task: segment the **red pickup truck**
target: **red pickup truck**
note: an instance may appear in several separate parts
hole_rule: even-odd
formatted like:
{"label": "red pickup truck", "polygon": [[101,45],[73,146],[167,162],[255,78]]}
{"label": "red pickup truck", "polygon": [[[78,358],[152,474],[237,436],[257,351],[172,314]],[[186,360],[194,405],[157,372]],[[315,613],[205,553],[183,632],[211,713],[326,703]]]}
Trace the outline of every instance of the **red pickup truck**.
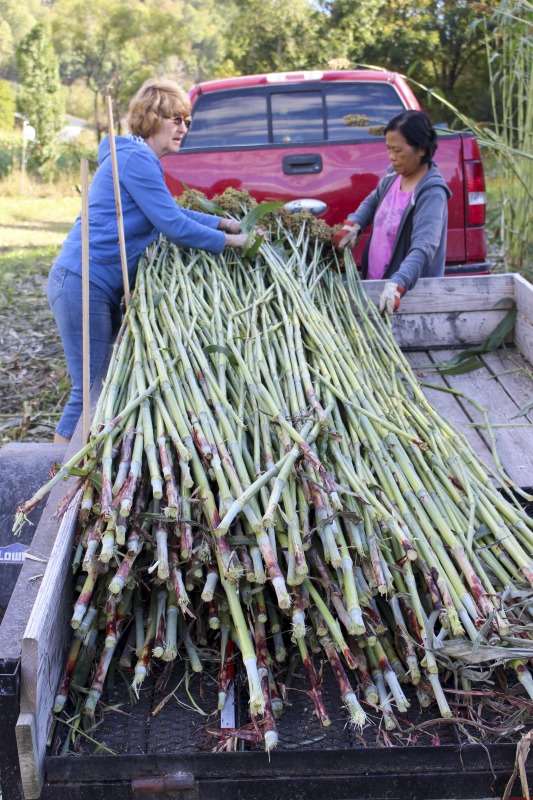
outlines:
{"label": "red pickup truck", "polygon": [[[389,165],[383,136],[375,135],[371,127],[381,125],[406,108],[420,109],[420,105],[405,80],[398,73],[370,70],[314,71],[246,76],[200,83],[191,89],[192,125],[178,154],[165,157],[163,163],[167,185],[176,197],[183,192],[183,184],[203,192],[209,198],[229,187],[248,190],[258,201],[283,199],[294,210],[307,208],[330,225],[341,223],[375,187]],[[435,160],[451,190],[447,246],[447,274],[488,272],[485,232],[485,188],[483,167],[474,135],[439,127],[439,142]],[[368,119],[363,128],[353,124],[355,114]],[[356,259],[362,253],[365,237],[356,252]]]}

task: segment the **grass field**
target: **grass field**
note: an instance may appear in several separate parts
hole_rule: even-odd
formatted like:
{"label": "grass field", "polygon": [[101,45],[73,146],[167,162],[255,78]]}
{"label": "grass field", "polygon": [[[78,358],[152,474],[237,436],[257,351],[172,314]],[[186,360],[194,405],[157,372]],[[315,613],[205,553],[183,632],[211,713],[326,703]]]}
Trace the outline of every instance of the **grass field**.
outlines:
{"label": "grass field", "polygon": [[19,249],[59,247],[79,212],[81,203],[79,195],[74,192],[68,196],[53,194],[46,196],[39,196],[31,192],[31,187],[27,187],[24,196],[4,195],[0,197],[0,247],[2,252]]}
{"label": "grass field", "polygon": [[69,381],[65,366],[62,347],[46,298],[46,282],[48,273],[60,246],[80,210],[80,197],[73,188],[64,187],[59,191],[54,187],[44,187],[27,182],[23,197],[18,192],[18,185],[11,182],[2,187],[0,194],[0,443],[15,440],[51,440],[56,422],[69,391]]}

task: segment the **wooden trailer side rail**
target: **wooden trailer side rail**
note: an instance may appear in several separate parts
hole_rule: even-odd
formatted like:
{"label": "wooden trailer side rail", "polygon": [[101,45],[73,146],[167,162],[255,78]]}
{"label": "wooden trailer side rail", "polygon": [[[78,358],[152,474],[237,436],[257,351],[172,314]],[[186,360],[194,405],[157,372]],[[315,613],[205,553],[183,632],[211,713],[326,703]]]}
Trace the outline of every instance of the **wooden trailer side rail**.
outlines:
{"label": "wooden trailer side rail", "polygon": [[514,283],[514,292],[517,309],[517,317],[515,329],[515,344],[528,361],[533,364],[533,292],[532,285],[520,275],[514,273],[513,277]]}
{"label": "wooden trailer side rail", "polygon": [[[490,335],[512,306],[515,296],[515,275],[510,274],[465,277],[421,279],[414,288],[403,296],[399,310],[392,319],[394,337],[399,346],[406,349],[423,349],[439,347],[467,347],[482,342]],[[384,281],[365,281],[365,288],[370,298],[377,303]],[[527,288],[531,286],[524,281],[522,305],[526,306]],[[528,301],[533,305],[533,298]],[[528,318],[533,319],[533,312]]]}
{"label": "wooden trailer side rail", "polygon": [[[23,597],[27,580],[41,581],[36,597],[26,614],[27,623],[22,641],[20,711],[16,729],[16,737],[23,790],[26,800],[34,800],[40,796],[44,779],[47,744],[53,717],[54,699],[64,667],[68,643],[67,636],[72,609],[71,562],[72,545],[79,508],[80,495],[70,506],[61,521],[54,519],[57,506],[72,483],[71,479],[54,487],[48,498],[29,552],[29,563],[37,565],[37,574],[28,578],[25,563],[14,592],[11,602]],[[79,425],[65,454],[65,462],[82,448],[81,426]],[[28,598],[33,599],[33,586],[27,590]],[[93,403],[99,394],[95,385]]]}

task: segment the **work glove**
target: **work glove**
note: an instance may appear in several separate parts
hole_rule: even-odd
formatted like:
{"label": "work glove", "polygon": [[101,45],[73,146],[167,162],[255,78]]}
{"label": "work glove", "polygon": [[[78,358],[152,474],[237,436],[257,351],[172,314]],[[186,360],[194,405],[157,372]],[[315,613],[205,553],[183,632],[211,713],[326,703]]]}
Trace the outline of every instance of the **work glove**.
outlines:
{"label": "work glove", "polygon": [[352,249],[355,245],[360,232],[360,225],[349,220],[345,220],[341,229],[340,229],[333,234],[332,241],[334,247],[341,250],[349,245]]}
{"label": "work glove", "polygon": [[387,281],[379,299],[379,310],[382,315],[386,313],[390,316],[399,308],[402,295],[405,293],[405,289],[394,282]]}

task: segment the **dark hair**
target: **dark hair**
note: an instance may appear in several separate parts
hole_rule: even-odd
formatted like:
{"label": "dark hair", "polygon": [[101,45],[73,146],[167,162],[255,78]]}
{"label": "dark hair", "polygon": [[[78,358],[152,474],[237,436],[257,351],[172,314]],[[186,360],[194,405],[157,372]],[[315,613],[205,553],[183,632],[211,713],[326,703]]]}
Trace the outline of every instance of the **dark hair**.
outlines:
{"label": "dark hair", "polygon": [[423,148],[427,151],[422,159],[421,163],[430,163],[437,148],[437,135],[435,130],[432,125],[428,116],[425,112],[416,110],[406,110],[393,118],[388,122],[384,130],[384,135],[389,132],[398,130],[412,147]]}

